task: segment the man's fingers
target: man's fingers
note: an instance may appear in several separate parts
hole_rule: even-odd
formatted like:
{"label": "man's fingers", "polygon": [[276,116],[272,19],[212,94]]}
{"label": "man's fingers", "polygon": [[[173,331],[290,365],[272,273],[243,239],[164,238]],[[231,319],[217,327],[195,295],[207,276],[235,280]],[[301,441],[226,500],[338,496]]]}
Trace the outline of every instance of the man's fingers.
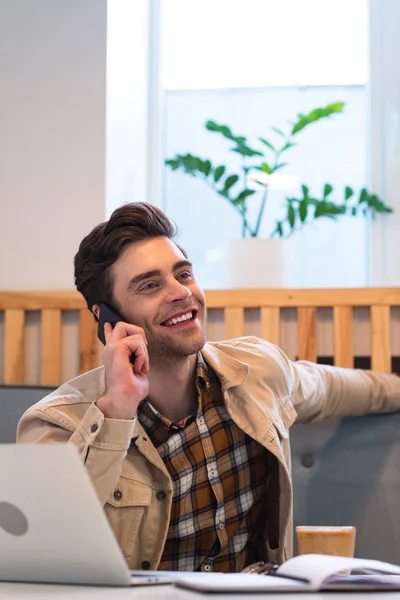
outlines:
{"label": "man's fingers", "polygon": [[145,373],[149,371],[147,370],[146,372],[146,357],[144,356],[138,356],[137,358],[136,356],[133,366],[135,371],[139,373]]}
{"label": "man's fingers", "polygon": [[110,337],[113,330],[113,329],[110,323],[106,322],[104,325],[104,337],[105,335],[106,345],[108,342]]}
{"label": "man's fingers", "polygon": [[136,335],[140,335],[143,339],[147,346],[147,341],[146,336],[144,331],[141,327],[128,323],[121,321],[119,321],[115,326],[112,332],[112,340],[117,341],[115,340],[123,339],[129,336]]}
{"label": "man's fingers", "polygon": [[131,354],[135,353],[135,360],[133,364],[133,368],[137,372],[149,373],[149,358],[146,344],[140,334],[135,334],[115,341],[110,335],[105,351],[108,355],[125,355],[128,359]]}

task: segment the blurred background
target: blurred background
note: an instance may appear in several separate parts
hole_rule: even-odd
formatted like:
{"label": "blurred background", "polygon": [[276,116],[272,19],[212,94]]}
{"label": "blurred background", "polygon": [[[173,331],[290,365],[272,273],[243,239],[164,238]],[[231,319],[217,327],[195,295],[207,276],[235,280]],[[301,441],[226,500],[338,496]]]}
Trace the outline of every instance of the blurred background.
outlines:
{"label": "blurred background", "polygon": [[[122,203],[146,200],[162,207],[175,220],[200,282],[207,290],[227,286],[223,255],[228,243],[242,238],[242,222],[233,205],[198,177],[166,167],[164,160],[190,153],[237,173],[244,156],[230,152],[229,140],[204,128],[209,119],[229,126],[235,134],[247,137],[250,147],[265,150],[258,138],[266,138],[275,148],[281,137],[271,126],[285,131],[301,115],[332,103],[345,102],[343,112],[309,125],[298,136],[297,145],[287,150],[280,178],[271,188],[258,238],[268,237],[282,214],[286,196],[298,196],[303,183],[319,198],[326,182],[333,186],[332,199],[342,203],[345,185],[357,191],[365,187],[393,208],[393,213],[376,217],[343,215],[336,221],[325,219],[312,221],[285,240],[285,287],[354,287],[400,285],[399,251],[400,213],[400,129],[400,2],[396,0],[202,0],[34,0],[2,0],[0,4],[0,290],[73,289],[72,259],[83,236]],[[250,218],[256,218],[255,195],[248,199]],[[257,287],[257,266],[253,286]]]}

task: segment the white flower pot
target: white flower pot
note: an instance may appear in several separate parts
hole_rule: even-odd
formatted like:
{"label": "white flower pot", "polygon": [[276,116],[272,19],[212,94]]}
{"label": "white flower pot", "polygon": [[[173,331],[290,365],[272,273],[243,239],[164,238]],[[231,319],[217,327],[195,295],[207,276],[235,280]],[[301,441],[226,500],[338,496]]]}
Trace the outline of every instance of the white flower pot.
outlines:
{"label": "white flower pot", "polygon": [[242,238],[225,243],[223,256],[226,289],[237,288],[276,288],[289,286],[290,256],[290,245],[286,239],[252,238]]}

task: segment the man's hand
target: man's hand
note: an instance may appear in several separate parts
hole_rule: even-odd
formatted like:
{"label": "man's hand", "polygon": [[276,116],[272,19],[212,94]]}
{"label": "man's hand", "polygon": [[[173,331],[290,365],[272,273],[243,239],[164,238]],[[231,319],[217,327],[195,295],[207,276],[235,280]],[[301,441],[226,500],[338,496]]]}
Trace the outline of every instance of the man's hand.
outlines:
{"label": "man's hand", "polygon": [[[135,417],[139,403],[148,395],[149,385],[147,375],[149,371],[149,358],[147,350],[147,341],[143,328],[123,322],[118,322],[114,328],[107,322],[104,327],[106,346],[104,352],[104,360],[106,384],[106,394],[95,402],[106,418],[129,420]],[[136,355],[133,365],[129,361],[132,352]]]}

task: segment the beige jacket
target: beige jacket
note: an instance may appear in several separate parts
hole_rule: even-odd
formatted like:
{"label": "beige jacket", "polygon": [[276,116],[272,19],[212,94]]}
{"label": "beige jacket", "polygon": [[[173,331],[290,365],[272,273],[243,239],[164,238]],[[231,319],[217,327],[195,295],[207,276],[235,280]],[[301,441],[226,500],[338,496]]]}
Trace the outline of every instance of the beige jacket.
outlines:
{"label": "beige jacket", "polygon": [[[270,559],[280,562],[290,557],[292,552],[292,492],[288,430],[296,418],[303,422],[325,418],[330,416],[394,411],[400,409],[400,377],[366,371],[339,369],[307,362],[292,362],[275,346],[257,338],[247,338],[206,344],[202,352],[206,361],[219,376],[228,412],[239,427],[273,453],[279,461],[276,490],[276,512],[277,539],[274,549],[269,548]],[[173,488],[169,475],[157,452],[137,420],[129,421],[106,419],[95,403],[105,390],[104,369],[100,367],[70,381],[29,409],[22,417],[18,426],[17,441],[21,443],[54,442],[72,443],[76,446],[88,471],[130,568],[139,570],[145,560],[147,568],[158,569],[168,530]]]}

